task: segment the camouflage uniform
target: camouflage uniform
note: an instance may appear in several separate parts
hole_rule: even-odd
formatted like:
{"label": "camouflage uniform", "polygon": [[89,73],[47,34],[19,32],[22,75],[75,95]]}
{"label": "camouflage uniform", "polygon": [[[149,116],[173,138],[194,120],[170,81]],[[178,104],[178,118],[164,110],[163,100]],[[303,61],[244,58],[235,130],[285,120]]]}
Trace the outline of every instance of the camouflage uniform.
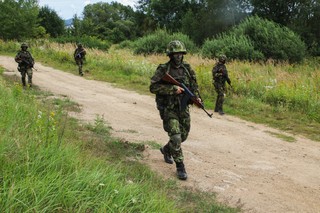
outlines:
{"label": "camouflage uniform", "polygon": [[223,109],[224,98],[225,92],[225,82],[227,81],[229,85],[231,85],[231,81],[228,75],[228,72],[225,65],[226,58],[227,57],[223,55],[219,57],[219,59],[218,63],[214,66],[212,70],[213,82],[215,89],[215,90],[217,93],[217,97],[215,107],[215,112],[219,112],[220,116],[224,114]]}
{"label": "camouflage uniform", "polygon": [[78,65],[79,75],[83,76],[82,65],[83,67],[83,61],[85,60],[86,52],[82,45],[83,44],[78,44],[76,49],[74,53],[74,58],[77,65]]}
{"label": "camouflage uniform", "polygon": [[28,46],[26,44],[22,44],[21,46],[21,50],[19,51],[15,57],[15,60],[18,64],[18,71],[20,72],[21,76],[22,83],[25,88],[26,84],[26,74],[28,77],[28,83],[31,88],[32,86],[32,79],[33,73],[32,69],[34,65],[34,60],[30,52],[28,51],[27,50]]}
{"label": "camouflage uniform", "polygon": [[190,122],[189,103],[184,108],[181,104],[181,101],[185,93],[177,94],[176,93],[178,86],[174,85],[162,80],[163,76],[167,73],[180,83],[184,83],[193,93],[199,97],[198,88],[195,72],[191,68],[189,64],[183,62],[183,57],[182,55],[181,63],[177,66],[172,58],[174,53],[180,53],[187,54],[183,44],[179,41],[171,41],[168,46],[177,43],[183,45],[182,49],[175,50],[169,49],[167,54],[170,58],[170,61],[164,64],[159,65],[154,75],[151,79],[150,92],[156,94],[156,99],[157,109],[159,110],[160,116],[163,121],[163,128],[168,133],[169,141],[165,146],[160,149],[164,156],[165,162],[172,164],[171,155],[177,166],[178,178],[184,180],[187,178],[183,162],[184,159],[181,147],[181,143],[187,139],[190,129]]}

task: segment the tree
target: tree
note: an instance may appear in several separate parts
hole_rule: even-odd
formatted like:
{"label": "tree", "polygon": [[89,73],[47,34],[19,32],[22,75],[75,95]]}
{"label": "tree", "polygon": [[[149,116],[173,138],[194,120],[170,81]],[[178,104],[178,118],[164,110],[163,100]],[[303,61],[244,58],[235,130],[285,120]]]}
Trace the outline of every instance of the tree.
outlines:
{"label": "tree", "polygon": [[165,28],[172,32],[182,32],[188,35],[200,46],[204,40],[227,30],[231,27],[238,23],[248,15],[250,4],[249,0],[178,0],[174,1],[166,0],[139,0],[137,8],[139,12],[145,14],[146,18],[153,20],[154,28],[160,27],[161,28]]}
{"label": "tree", "polygon": [[5,39],[14,39],[21,40],[29,38],[35,38],[43,35],[45,31],[43,28],[39,26],[38,15],[39,9],[37,0],[21,0],[17,1],[13,0],[2,0],[0,3],[0,38]]}
{"label": "tree", "polygon": [[281,0],[277,1],[273,0],[251,0],[252,5],[254,8],[252,13],[259,16],[273,21],[281,24],[288,27],[300,35],[308,45],[309,49],[315,48],[319,50],[314,54],[320,55],[320,30],[318,22],[320,18],[320,0]]}
{"label": "tree", "polygon": [[40,25],[46,29],[46,31],[50,36],[55,38],[64,34],[65,33],[65,29],[64,22],[58,15],[55,11],[46,6],[42,7],[41,6],[38,17],[40,20]]}
{"label": "tree", "polygon": [[136,29],[135,16],[133,9],[129,6],[125,6],[119,3],[114,2],[110,3],[101,3],[91,4],[87,5],[84,9],[83,16],[84,16],[83,20],[81,24],[81,33],[88,35],[95,36],[101,39],[105,39],[117,43],[128,39],[128,40],[136,38],[137,33]]}

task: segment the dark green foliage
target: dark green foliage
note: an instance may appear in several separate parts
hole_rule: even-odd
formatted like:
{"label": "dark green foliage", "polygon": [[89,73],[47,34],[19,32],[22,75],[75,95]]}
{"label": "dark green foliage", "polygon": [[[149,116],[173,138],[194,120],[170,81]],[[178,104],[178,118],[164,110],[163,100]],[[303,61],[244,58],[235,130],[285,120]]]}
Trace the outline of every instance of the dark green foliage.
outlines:
{"label": "dark green foliage", "polygon": [[105,3],[99,2],[99,3],[87,5],[84,9],[83,16],[83,20],[80,24],[80,33],[87,35],[94,36],[101,39],[106,39],[114,43],[118,43],[124,40],[130,40],[136,38],[137,31],[136,30],[136,24],[134,18],[134,13],[133,9],[129,6],[125,6],[119,3],[114,2],[110,3]]}
{"label": "dark green foliage", "polygon": [[243,34],[247,36],[254,44],[255,49],[260,50],[264,55],[266,59],[272,58],[272,59],[289,61],[292,62],[298,62],[302,60],[306,53],[306,49],[305,45],[298,35],[286,27],[281,26],[273,22],[255,16],[247,19],[235,28],[234,32],[236,35]]}
{"label": "dark green foliage", "polygon": [[111,44],[111,43],[105,40],[102,40],[93,36],[88,36],[84,35],[86,36],[78,37],[70,36],[60,37],[53,39],[52,40],[59,43],[81,43],[87,48],[94,48],[107,51],[110,48]]}
{"label": "dark green foliage", "polygon": [[252,13],[266,19],[271,20],[282,25],[286,26],[301,36],[305,43],[307,44],[309,52],[313,55],[320,55],[320,30],[319,26],[320,10],[320,0],[292,0],[288,1],[260,0],[250,0],[254,8]]}
{"label": "dark green foliage", "polygon": [[64,34],[65,33],[65,29],[64,22],[58,15],[55,11],[46,6],[41,8],[40,9],[39,14],[38,16],[40,20],[40,25],[46,29],[46,31],[50,36],[55,38]]}
{"label": "dark green foliage", "polygon": [[264,59],[264,57],[263,53],[255,49],[252,41],[245,36],[243,35],[236,36],[233,34],[223,34],[219,36],[218,35],[217,39],[211,40],[207,40],[202,47],[202,56],[209,58],[217,58],[219,55],[224,54],[228,56],[228,58],[232,59],[249,60],[260,60]]}
{"label": "dark green foliage", "polygon": [[6,0],[4,1],[0,1],[0,38],[5,40],[12,39],[20,40],[42,36],[46,33],[43,27],[39,27],[38,22],[38,8],[36,0],[22,1]]}
{"label": "dark green foliage", "polygon": [[207,40],[203,46],[202,53],[207,57],[214,57],[221,53],[227,54],[229,58],[253,60],[262,59],[266,60],[270,59],[293,62],[299,62],[306,56],[306,48],[304,43],[297,34],[287,28],[270,21],[262,19],[256,16],[252,17],[249,17],[240,24],[232,29],[228,34],[222,34],[211,41]]}
{"label": "dark green foliage", "polygon": [[165,30],[158,30],[154,33],[143,37],[134,42],[134,52],[137,54],[144,54],[161,53],[159,54],[165,53],[168,43],[173,40],[178,40],[182,41],[185,45],[187,49],[187,52],[192,53],[196,51],[196,46],[188,36],[181,33],[176,33],[170,34]]}

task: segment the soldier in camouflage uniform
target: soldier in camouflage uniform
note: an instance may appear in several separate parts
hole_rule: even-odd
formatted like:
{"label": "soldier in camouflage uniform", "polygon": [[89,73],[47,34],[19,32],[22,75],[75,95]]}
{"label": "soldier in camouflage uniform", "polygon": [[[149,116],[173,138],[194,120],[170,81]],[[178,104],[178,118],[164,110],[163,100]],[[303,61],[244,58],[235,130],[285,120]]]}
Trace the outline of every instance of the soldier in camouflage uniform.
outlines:
{"label": "soldier in camouflage uniform", "polygon": [[156,94],[156,99],[157,109],[159,110],[160,116],[163,121],[163,128],[168,134],[169,138],[169,142],[163,147],[160,150],[164,157],[165,162],[171,164],[176,163],[177,173],[178,178],[182,180],[187,180],[187,174],[185,169],[183,151],[182,153],[181,143],[187,139],[190,129],[190,121],[189,104],[183,108],[181,104],[181,101],[184,95],[184,91],[181,87],[168,83],[161,78],[167,73],[179,82],[184,84],[198,97],[200,97],[197,84],[195,72],[191,69],[190,65],[183,61],[183,55],[187,53],[186,49],[183,43],[177,40],[169,42],[167,49],[167,54],[170,59],[167,63],[159,65],[154,75],[151,79],[150,92]]}
{"label": "soldier in camouflage uniform", "polygon": [[34,65],[34,60],[30,52],[28,50],[27,52],[28,46],[28,45],[23,43],[21,46],[21,50],[19,51],[15,57],[15,60],[18,64],[18,70],[20,73],[23,86],[24,88],[26,85],[26,74],[28,77],[28,83],[31,88],[32,86],[32,79],[33,73],[32,69]]}
{"label": "soldier in camouflage uniform", "polygon": [[83,76],[82,65],[83,67],[83,62],[85,59],[86,54],[86,50],[84,49],[82,44],[80,42],[77,46],[76,50],[74,52],[74,58],[77,65],[78,65],[79,75]]}
{"label": "soldier in camouflage uniform", "polygon": [[213,81],[214,86],[217,93],[217,97],[215,107],[215,112],[217,112],[221,115],[225,114],[224,113],[223,109],[223,105],[225,93],[225,81],[226,83],[226,80],[231,87],[231,81],[228,75],[228,72],[225,65],[226,59],[227,59],[225,55],[220,55],[217,64],[213,67],[212,71]]}

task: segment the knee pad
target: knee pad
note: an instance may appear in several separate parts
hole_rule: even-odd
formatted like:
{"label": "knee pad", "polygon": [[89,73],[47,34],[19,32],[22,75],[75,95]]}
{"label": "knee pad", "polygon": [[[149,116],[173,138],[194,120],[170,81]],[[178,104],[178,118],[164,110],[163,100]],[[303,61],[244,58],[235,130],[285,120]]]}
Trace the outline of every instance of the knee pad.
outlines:
{"label": "knee pad", "polygon": [[180,144],[182,140],[181,138],[181,134],[177,134],[170,136],[170,140],[175,144]]}

